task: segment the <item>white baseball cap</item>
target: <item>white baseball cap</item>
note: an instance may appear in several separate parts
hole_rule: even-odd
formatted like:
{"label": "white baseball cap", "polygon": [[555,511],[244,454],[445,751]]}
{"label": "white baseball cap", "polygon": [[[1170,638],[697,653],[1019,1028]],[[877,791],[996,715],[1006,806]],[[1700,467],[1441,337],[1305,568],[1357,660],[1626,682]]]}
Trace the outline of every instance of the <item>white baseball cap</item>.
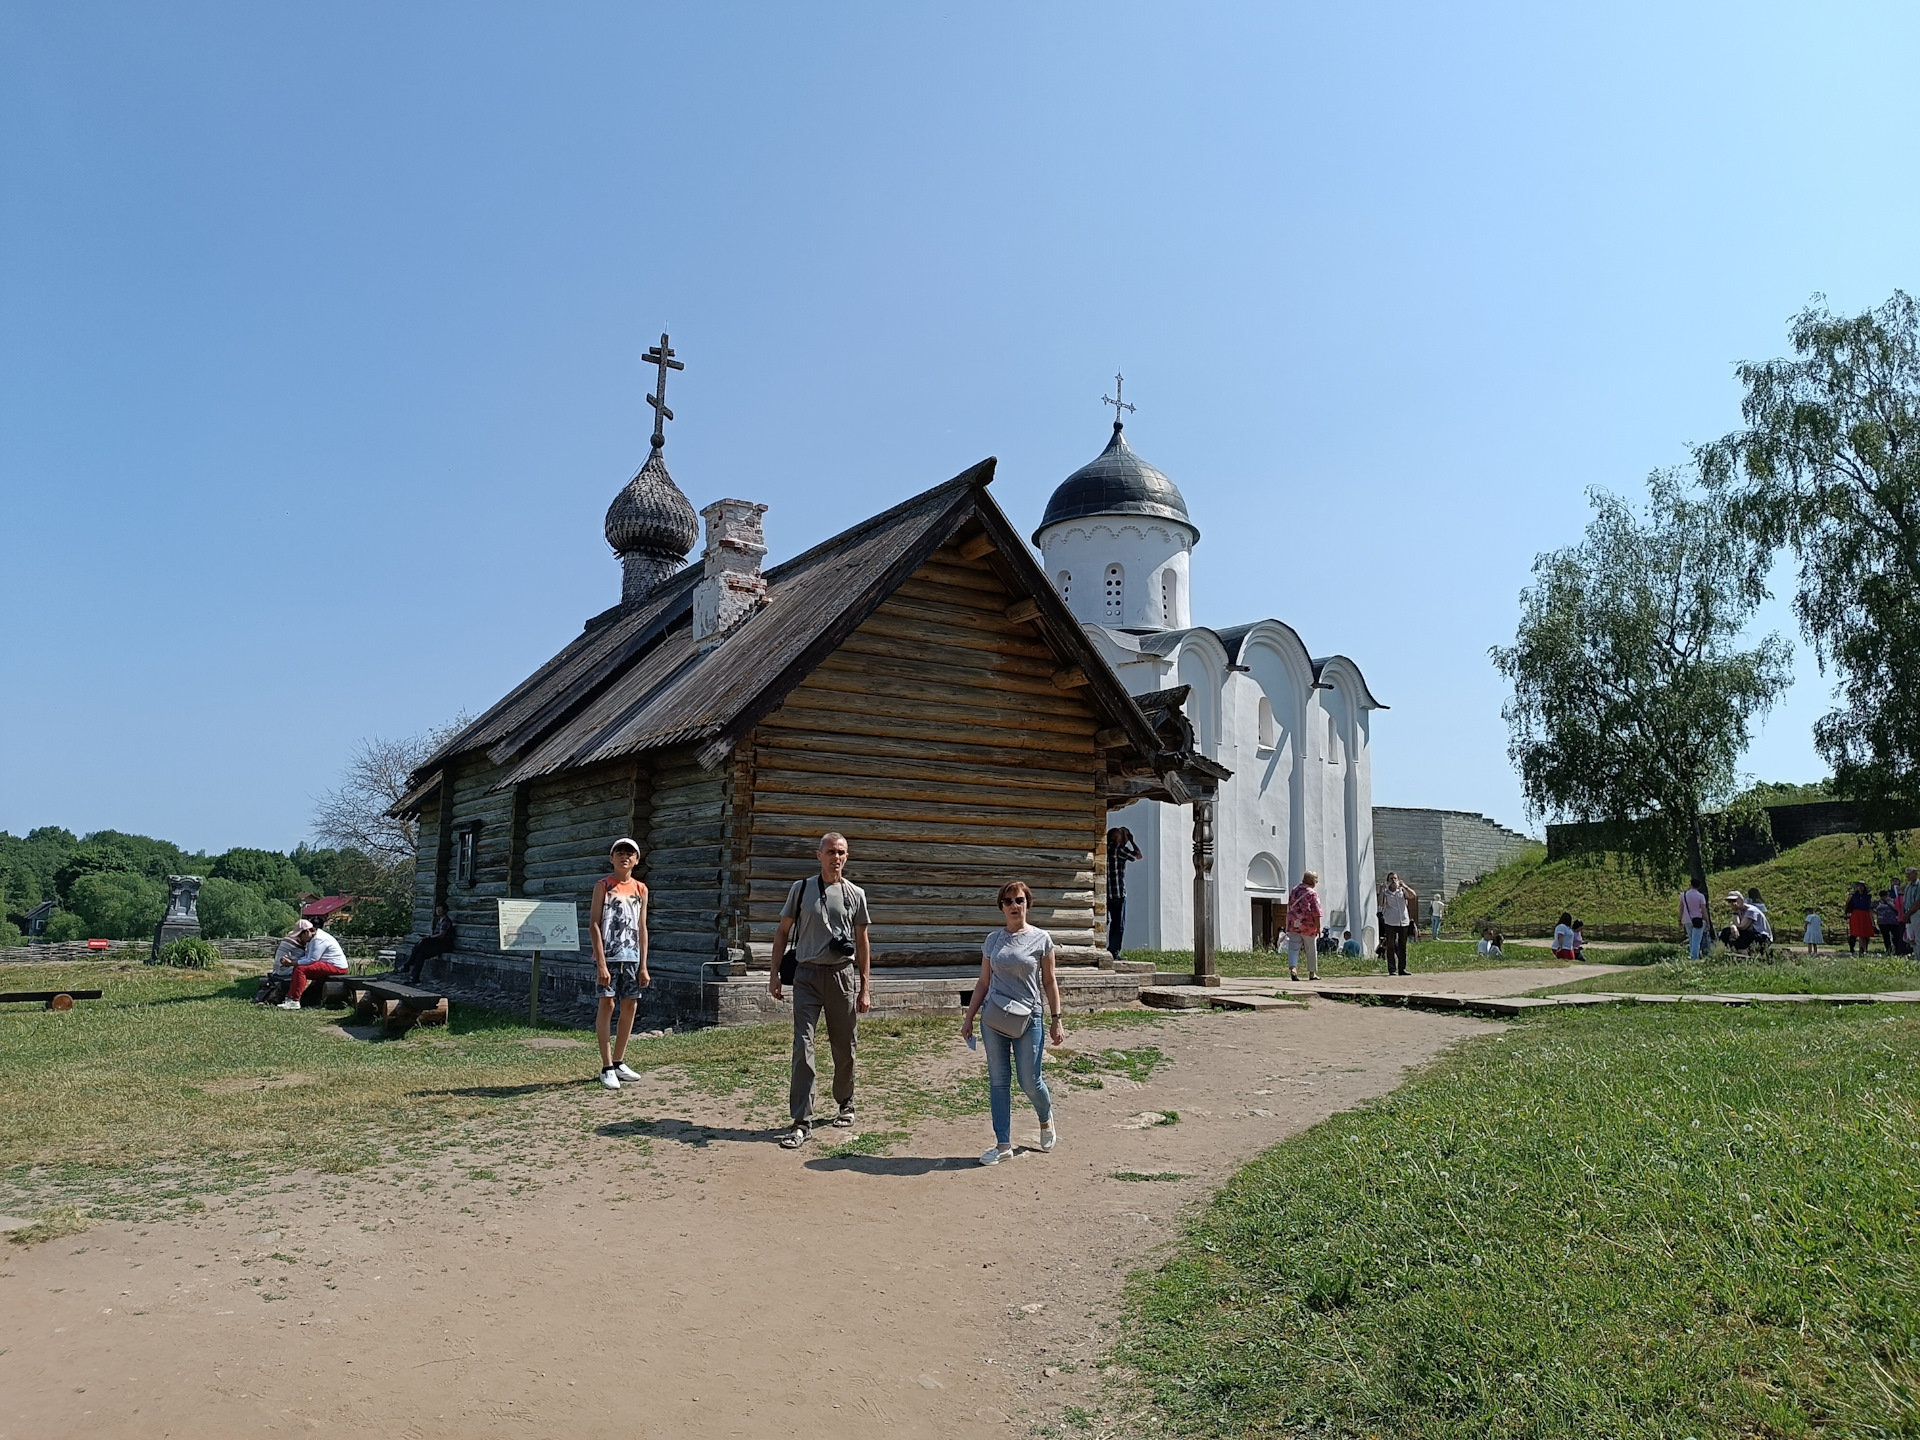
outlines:
{"label": "white baseball cap", "polygon": [[623,847],[631,849],[637,857],[641,853],[640,848],[634,840],[628,837],[623,837],[614,841],[610,848],[609,855]]}

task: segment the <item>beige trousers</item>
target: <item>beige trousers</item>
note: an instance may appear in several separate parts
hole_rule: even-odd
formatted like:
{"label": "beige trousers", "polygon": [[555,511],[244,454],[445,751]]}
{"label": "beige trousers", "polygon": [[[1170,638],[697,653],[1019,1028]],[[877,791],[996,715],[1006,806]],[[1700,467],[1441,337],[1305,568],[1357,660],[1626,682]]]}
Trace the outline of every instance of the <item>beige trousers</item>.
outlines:
{"label": "beige trousers", "polygon": [[832,1093],[839,1107],[845,1107],[853,1100],[857,1045],[857,1009],[859,978],[857,966],[851,961],[838,965],[798,965],[793,986],[794,1031],[789,1113],[796,1124],[811,1122],[816,1075],[816,1032],[821,1018],[825,1019],[833,1061]]}

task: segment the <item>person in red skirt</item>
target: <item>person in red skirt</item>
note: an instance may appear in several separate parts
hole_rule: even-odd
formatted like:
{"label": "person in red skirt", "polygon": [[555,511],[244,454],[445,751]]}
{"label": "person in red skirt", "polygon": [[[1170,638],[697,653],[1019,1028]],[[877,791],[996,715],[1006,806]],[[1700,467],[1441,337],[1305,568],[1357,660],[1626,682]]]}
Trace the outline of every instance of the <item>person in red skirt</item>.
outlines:
{"label": "person in red skirt", "polygon": [[1852,883],[1845,907],[1848,925],[1848,954],[1867,954],[1876,932],[1872,898],[1866,883],[1857,881]]}

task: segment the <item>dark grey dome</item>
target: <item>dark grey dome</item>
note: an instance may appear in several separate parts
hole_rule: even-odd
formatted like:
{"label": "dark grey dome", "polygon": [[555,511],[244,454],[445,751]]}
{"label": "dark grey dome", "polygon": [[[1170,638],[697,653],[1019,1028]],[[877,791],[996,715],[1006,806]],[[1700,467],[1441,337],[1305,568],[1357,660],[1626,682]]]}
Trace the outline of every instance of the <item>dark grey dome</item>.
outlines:
{"label": "dark grey dome", "polygon": [[690,552],[699,536],[699,520],[689,500],[677,487],[664,465],[661,449],[655,448],[639,472],[618,494],[607,511],[604,536],[619,555],[638,554],[673,562],[676,568]]}
{"label": "dark grey dome", "polygon": [[1038,546],[1041,533],[1056,523],[1085,517],[1113,515],[1146,515],[1176,521],[1198,533],[1189,516],[1183,496],[1169,477],[1139,458],[1125,442],[1121,423],[1115,422],[1111,442],[1098,457],[1069,476],[1053,493],[1033,541]]}

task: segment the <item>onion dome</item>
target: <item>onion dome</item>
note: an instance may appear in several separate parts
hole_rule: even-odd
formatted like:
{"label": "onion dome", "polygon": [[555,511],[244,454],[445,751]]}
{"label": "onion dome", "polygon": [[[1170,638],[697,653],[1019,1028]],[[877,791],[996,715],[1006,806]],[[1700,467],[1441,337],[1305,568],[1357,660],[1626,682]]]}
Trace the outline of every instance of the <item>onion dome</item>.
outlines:
{"label": "onion dome", "polygon": [[605,537],[624,564],[623,603],[632,604],[641,599],[661,581],[682,567],[699,536],[699,523],[695,510],[668,473],[657,442],[639,473],[617,494],[605,517]]}
{"label": "onion dome", "polygon": [[1152,516],[1181,523],[1199,537],[1178,487],[1164,474],[1138,457],[1124,439],[1122,423],[1115,421],[1111,441],[1096,459],[1072,473],[1053,493],[1033,540],[1038,546],[1041,534],[1055,524],[1085,517],[1119,515]]}

